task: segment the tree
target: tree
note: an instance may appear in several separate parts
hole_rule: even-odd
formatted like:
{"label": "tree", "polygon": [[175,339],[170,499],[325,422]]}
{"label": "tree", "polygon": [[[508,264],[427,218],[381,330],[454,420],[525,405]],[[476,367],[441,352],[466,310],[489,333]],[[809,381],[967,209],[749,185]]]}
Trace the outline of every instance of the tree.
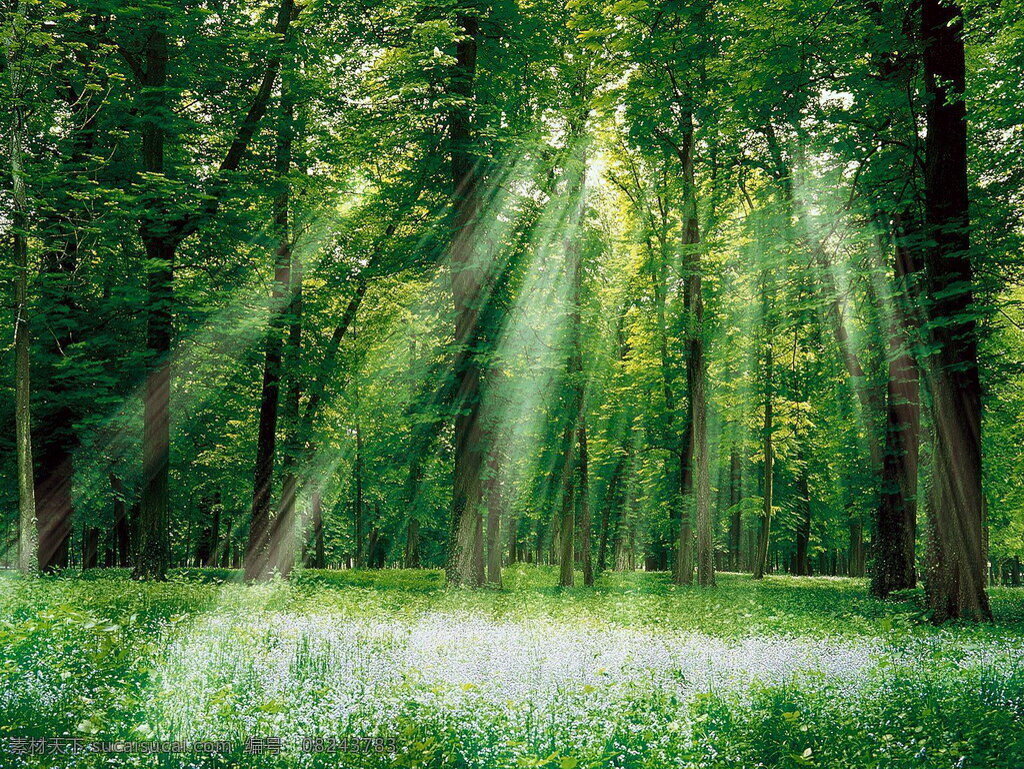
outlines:
{"label": "tree", "polygon": [[32,575],[38,568],[38,542],[36,530],[36,507],[34,494],[30,394],[30,344],[28,320],[28,286],[27,199],[23,158],[23,148],[26,130],[25,111],[28,72],[23,63],[27,22],[25,3],[19,0],[5,32],[4,50],[12,110],[9,155],[13,195],[12,230],[15,275],[15,316],[14,321],[16,413],[15,418],[17,462],[19,523],[18,544],[18,568],[23,573]]}
{"label": "tree", "polygon": [[[168,520],[170,437],[171,347],[172,343],[174,258],[180,244],[218,211],[226,186],[216,184],[199,209],[180,213],[170,198],[164,180],[171,169],[166,166],[168,95],[168,63],[171,51],[168,35],[169,18],[166,7],[152,7],[139,52],[121,48],[140,86],[141,158],[144,189],[139,234],[145,249],[148,267],[147,320],[146,346],[153,358],[144,393],[143,476],[137,551],[133,573],[137,578],[164,578],[169,563]],[[268,106],[282,58],[280,49],[272,51],[266,58],[260,85],[218,168],[218,177],[237,170]],[[279,47],[285,38],[294,13],[293,0],[281,0],[274,31]]]}
{"label": "tree", "polygon": [[934,440],[931,500],[931,552],[927,585],[929,603],[935,621],[954,619],[992,619],[986,591],[987,568],[984,541],[984,504],[982,490],[982,410],[973,286],[974,280],[969,235],[967,156],[967,118],[964,97],[966,79],[962,13],[956,4],[922,0],[921,11],[925,82],[929,100],[926,114],[925,177],[926,221],[930,245],[925,249],[925,266],[930,297],[929,315],[933,355],[926,365]]}
{"label": "tree", "polygon": [[451,90],[455,99],[449,114],[449,130],[453,219],[450,256],[452,295],[456,313],[455,326],[456,361],[454,365],[456,414],[454,421],[454,479],[450,549],[446,576],[452,584],[476,584],[483,565],[475,562],[482,504],[481,479],[483,475],[485,450],[480,415],[480,391],[483,375],[480,346],[482,342],[480,316],[487,289],[482,252],[475,240],[475,230],[480,213],[479,196],[479,167],[473,145],[471,105],[474,91],[481,20],[475,10],[459,12],[457,22],[459,34],[451,77]]}

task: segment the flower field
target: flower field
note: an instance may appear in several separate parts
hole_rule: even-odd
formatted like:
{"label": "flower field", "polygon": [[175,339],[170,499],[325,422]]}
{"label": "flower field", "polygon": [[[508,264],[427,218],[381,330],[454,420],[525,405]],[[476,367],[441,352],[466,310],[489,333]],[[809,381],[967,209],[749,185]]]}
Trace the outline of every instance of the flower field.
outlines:
{"label": "flower field", "polygon": [[[0,766],[331,767],[617,767],[1024,767],[1024,596],[1019,590],[992,591],[998,621],[989,627],[936,629],[925,623],[912,594],[900,603],[877,603],[856,580],[771,578],[759,585],[745,577],[724,575],[716,592],[671,587],[660,574],[607,575],[595,591],[552,589],[547,570],[517,566],[506,570],[505,591],[445,590],[438,572],[306,572],[291,582],[244,587],[227,572],[180,572],[165,584],[141,584],[119,577],[0,581]],[[136,742],[135,751],[113,754],[112,741]],[[50,748],[61,738],[64,750],[39,754],[40,740]],[[141,747],[173,742],[164,753]]]}

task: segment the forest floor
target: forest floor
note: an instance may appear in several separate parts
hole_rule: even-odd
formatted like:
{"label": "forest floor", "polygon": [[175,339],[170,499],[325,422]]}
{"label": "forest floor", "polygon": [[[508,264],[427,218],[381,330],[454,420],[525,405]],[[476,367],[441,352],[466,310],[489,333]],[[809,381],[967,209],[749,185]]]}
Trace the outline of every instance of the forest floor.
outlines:
{"label": "forest floor", "polygon": [[[552,569],[518,566],[504,570],[505,590],[445,590],[440,571],[305,572],[288,581],[245,587],[233,571],[180,570],[165,584],[138,584],[117,570],[32,580],[0,575],[0,766],[5,767],[450,767],[659,768],[663,767],[1014,768],[1024,767],[1024,590],[993,589],[994,625],[931,627],[913,595],[887,603],[869,599],[862,579],[769,577],[758,584],[745,575],[719,574],[719,588],[709,591],[671,586],[663,574],[608,574],[595,589],[558,589]],[[111,754],[101,740],[135,740],[134,750],[151,750],[158,739],[191,743],[160,747],[191,752]],[[32,755],[45,745],[22,738],[46,739],[45,750],[89,750],[77,755]]]}

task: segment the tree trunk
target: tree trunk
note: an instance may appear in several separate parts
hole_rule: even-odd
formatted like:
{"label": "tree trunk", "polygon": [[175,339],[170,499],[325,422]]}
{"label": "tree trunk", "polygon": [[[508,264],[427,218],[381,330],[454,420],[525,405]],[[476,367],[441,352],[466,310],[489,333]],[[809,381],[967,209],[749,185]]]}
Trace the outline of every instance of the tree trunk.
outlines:
{"label": "tree trunk", "polygon": [[364,522],[363,475],[363,449],[361,425],[358,415],[355,428],[356,448],[354,467],[354,488],[355,492],[354,503],[354,528],[355,552],[353,560],[355,568],[362,568],[364,564],[364,557],[365,553],[363,540]]}
{"label": "tree trunk", "polygon": [[480,420],[480,399],[482,367],[478,346],[481,334],[479,323],[484,280],[475,247],[475,227],[479,212],[478,170],[473,150],[474,139],[471,123],[471,106],[475,90],[477,50],[481,36],[479,18],[473,13],[461,12],[456,16],[459,32],[450,90],[457,101],[449,113],[450,164],[454,215],[450,260],[453,302],[456,316],[455,327],[456,360],[455,365],[454,473],[451,526],[446,576],[450,584],[476,584],[476,541],[480,523],[482,496],[481,479],[485,456]]}
{"label": "tree trunk", "polygon": [[766,347],[764,419],[763,424],[763,448],[764,466],[763,489],[763,506],[753,574],[754,579],[762,579],[766,571],[769,546],[769,541],[773,502],[773,467],[774,463],[773,434],[773,354],[772,347],[769,342]]}
{"label": "tree trunk", "polygon": [[562,505],[559,534],[559,562],[560,566],[559,585],[563,587],[570,587],[574,585],[574,545],[575,491],[576,481],[572,425],[567,425],[563,436],[564,454],[562,472]]}
{"label": "tree trunk", "polygon": [[[136,558],[133,574],[136,578],[164,579],[170,558],[167,525],[169,454],[170,356],[172,333],[172,292],[173,262],[176,246],[168,232],[163,198],[157,195],[142,216],[139,232],[146,251],[148,279],[146,310],[147,333],[146,344],[150,359],[151,371],[145,386],[143,445],[143,480]],[[167,66],[169,53],[166,26],[166,11],[157,10],[147,32],[142,73],[141,122],[143,171],[156,177],[164,174],[165,125],[167,109]]]}
{"label": "tree trunk", "polygon": [[323,528],[322,498],[319,491],[313,491],[311,502],[312,511],[313,551],[312,568],[321,569],[325,568],[325,548]]}
{"label": "tree trunk", "polygon": [[578,522],[580,550],[584,585],[590,587],[594,586],[594,575],[592,562],[591,543],[591,514],[589,498],[589,464],[586,419],[582,414],[580,424],[577,429],[577,433],[579,449],[579,477],[578,502],[580,506],[580,517]]}
{"label": "tree trunk", "polygon": [[[250,517],[250,528],[245,558],[245,579],[250,581],[269,578],[276,566],[290,567],[291,558],[285,558],[289,563],[279,565],[280,556],[293,548],[291,527],[283,519],[280,507],[275,522],[271,523],[271,509],[283,351],[292,287],[292,237],[290,225],[290,188],[288,177],[291,170],[294,106],[287,68],[282,70],[279,121],[276,141],[274,170],[278,187],[273,203],[273,223],[277,244],[274,262],[274,279],[267,332],[264,342],[264,360],[254,473],[253,499]],[[287,508],[294,511],[294,499]]]}
{"label": "tree trunk", "polygon": [[97,568],[99,563],[99,550],[100,530],[92,526],[83,526],[82,535],[82,570]]}
{"label": "tree trunk", "polygon": [[973,286],[973,267],[970,255],[967,166],[967,123],[965,101],[965,63],[962,14],[958,5],[937,0],[922,0],[925,87],[929,98],[926,115],[925,172],[926,223],[930,242],[924,253],[930,297],[931,345],[935,352],[926,369],[930,392],[934,443],[933,447],[934,565],[927,586],[929,604],[936,622],[954,619],[985,620],[992,618],[985,586],[984,512],[982,487],[981,400]]}
{"label": "tree trunk", "polygon": [[[213,186],[200,210],[183,217],[173,216],[174,202],[168,200],[157,180],[166,175],[165,154],[167,116],[171,111],[167,74],[170,50],[165,9],[156,8],[146,31],[142,57],[137,63],[137,75],[141,91],[139,113],[142,169],[153,181],[145,200],[147,206],[140,218],[139,233],[146,250],[148,280],[146,309],[147,341],[151,370],[145,389],[143,440],[143,483],[133,577],[164,579],[170,558],[167,524],[170,435],[170,353],[172,337],[173,265],[178,245],[218,210],[226,186]],[[258,89],[218,169],[221,174],[236,170],[247,151],[267,107],[281,62],[280,52],[274,52],[268,58]],[[283,42],[296,11],[291,0],[281,0],[274,32]]]}
{"label": "tree trunk", "polygon": [[39,562],[31,431],[30,382],[30,337],[27,312],[28,300],[27,196],[23,166],[23,144],[26,131],[24,101],[27,90],[26,75],[18,61],[25,55],[23,50],[13,51],[14,46],[22,46],[25,42],[20,38],[26,31],[25,0],[18,0],[11,23],[17,30],[12,29],[9,46],[5,53],[11,86],[11,108],[12,122],[9,139],[10,163],[13,191],[12,229],[15,276],[15,416],[19,516],[18,568],[24,575],[37,572]]}
{"label": "tree trunk", "polygon": [[[693,118],[687,95],[685,112],[681,122],[683,135],[677,152],[682,165],[685,224],[682,245],[686,252],[687,268],[685,299],[688,325],[687,384],[689,399],[686,439],[682,447],[685,459],[679,472],[685,478],[683,494],[692,493],[697,532],[697,578],[699,586],[708,587],[715,585],[714,547],[711,515],[710,460],[708,455],[705,341],[703,323],[702,269],[699,248],[700,240],[693,155],[694,139]],[[675,580],[678,584],[689,584],[692,579],[692,566],[689,555],[691,534],[689,507],[684,504],[680,523]]]}
{"label": "tree trunk", "polygon": [[487,554],[486,582],[491,585],[500,588],[502,584],[501,567],[502,563],[501,520],[502,503],[501,482],[499,475],[500,460],[496,450],[493,446],[488,458],[487,495]]}
{"label": "tree trunk", "polygon": [[889,366],[887,388],[887,418],[881,480],[881,494],[877,516],[875,538],[875,558],[871,586],[873,595],[884,598],[893,591],[916,587],[915,554],[917,507],[916,503],[919,450],[920,420],[919,375],[916,362],[909,347],[910,307],[918,293],[913,289],[912,281],[921,268],[916,245],[907,242],[901,231],[897,239],[894,277],[897,291],[900,295],[894,303],[893,321],[889,336]]}
{"label": "tree trunk", "polygon": [[[291,269],[291,299],[287,311],[289,328],[285,354],[283,372],[288,384],[288,388],[282,411],[282,418],[285,425],[284,454],[282,465],[281,497],[277,517],[291,536],[291,523],[294,519],[298,490],[298,469],[307,441],[311,451],[312,444],[300,414],[300,402],[304,379],[300,371],[302,360],[303,274],[301,261],[293,258]],[[321,486],[314,483],[310,496],[311,516],[314,520],[314,556],[321,565],[315,568],[323,568],[322,511]],[[290,573],[294,562],[293,550],[289,548],[279,554],[277,560],[279,571],[286,575]],[[306,520],[300,528],[303,541],[307,533]],[[316,549],[317,534],[316,525],[319,525],[319,556]]]}

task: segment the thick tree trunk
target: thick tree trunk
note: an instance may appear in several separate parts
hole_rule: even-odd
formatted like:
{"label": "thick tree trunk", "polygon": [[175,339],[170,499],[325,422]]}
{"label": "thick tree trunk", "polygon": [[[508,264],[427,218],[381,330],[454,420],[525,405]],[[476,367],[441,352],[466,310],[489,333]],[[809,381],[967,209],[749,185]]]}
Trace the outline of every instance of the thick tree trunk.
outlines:
{"label": "thick tree trunk", "polygon": [[931,340],[935,353],[926,366],[934,431],[933,460],[934,550],[927,588],[929,604],[936,622],[954,619],[986,620],[992,618],[985,587],[986,571],[982,482],[981,399],[973,286],[973,267],[970,254],[967,167],[967,125],[965,101],[965,63],[962,14],[958,5],[940,0],[922,0],[925,88],[929,97],[926,115],[925,174],[926,220],[930,242],[924,253],[930,298]]}
{"label": "thick tree trunk", "polygon": [[475,241],[475,226],[479,213],[478,169],[473,150],[474,139],[471,124],[471,105],[475,89],[477,50],[481,35],[479,19],[475,13],[461,12],[456,19],[461,36],[456,45],[456,53],[450,88],[457,101],[449,112],[450,161],[454,218],[450,260],[453,301],[456,315],[455,326],[456,361],[455,366],[454,472],[451,527],[446,572],[450,584],[477,584],[476,543],[481,524],[482,489],[481,481],[485,452],[480,421],[480,397],[482,374],[479,346],[481,331],[479,324],[484,280]]}
{"label": "thick tree trunk", "polygon": [[[700,290],[700,280],[697,276],[693,280],[691,306],[690,311],[695,314],[697,327],[690,344],[690,352],[687,365],[692,419],[691,436],[691,455],[693,477],[692,488],[697,535],[697,584],[702,587],[711,587],[715,585],[714,548],[711,512],[710,461],[708,453],[706,380],[707,374],[702,333],[702,300],[699,295]],[[688,546],[689,528],[688,521],[684,521],[684,525],[680,527],[682,537],[687,535],[687,542],[680,541],[680,552]]]}
{"label": "thick tree trunk", "polygon": [[[156,197],[143,214],[139,230],[146,252],[148,276],[146,311],[147,333],[146,344],[150,357],[151,372],[145,386],[143,442],[143,481],[137,546],[133,575],[137,578],[164,579],[170,558],[167,525],[170,425],[169,420],[171,371],[169,358],[172,336],[172,294],[173,262],[177,243],[169,236],[163,199]],[[157,11],[146,34],[141,86],[142,164],[144,172],[157,176],[164,174],[165,126],[167,108],[167,67],[169,55],[165,11]]]}

